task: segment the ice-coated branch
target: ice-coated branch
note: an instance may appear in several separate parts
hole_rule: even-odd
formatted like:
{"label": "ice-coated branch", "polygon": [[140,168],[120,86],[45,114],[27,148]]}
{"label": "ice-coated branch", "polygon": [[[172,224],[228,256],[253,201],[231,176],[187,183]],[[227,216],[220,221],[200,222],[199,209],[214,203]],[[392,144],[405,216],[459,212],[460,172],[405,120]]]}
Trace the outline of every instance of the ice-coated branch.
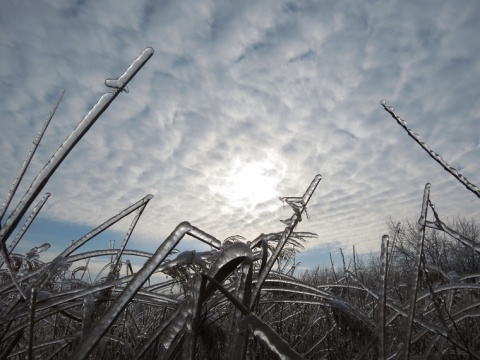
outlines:
{"label": "ice-coated branch", "polygon": [[438,163],[448,172],[453,176],[469,190],[479,197],[480,197],[480,189],[474,184],[469,181],[466,177],[459,173],[456,169],[452,167],[438,154],[428,147],[428,146],[425,142],[421,141],[419,135],[414,132],[408,128],[406,122],[395,113],[392,106],[388,106],[385,100],[381,100],[381,104],[384,108],[397,122],[408,134],[411,137]]}
{"label": "ice-coated branch", "polygon": [[63,90],[56,102],[49,115],[46,119],[41,128],[37,136],[33,142],[31,149],[26,158],[17,176],[14,181],[0,210],[0,229],[2,220],[13,197],[16,192],[21,181],[33,157],[46,130],[58,107],[64,95],[65,90]]}
{"label": "ice-coated branch", "polygon": [[120,90],[113,93],[105,93],[77,126],[55,152],[47,163],[37,175],[16,208],[12,212],[3,226],[0,230],[0,241],[4,242],[9,237],[28,208],[42,190],[58,167],[74,147],[88,131],[91,127],[115,99],[119,93],[143,66],[153,54],[153,49],[149,47],[144,50],[140,56],[136,59],[119,79],[121,82]]}

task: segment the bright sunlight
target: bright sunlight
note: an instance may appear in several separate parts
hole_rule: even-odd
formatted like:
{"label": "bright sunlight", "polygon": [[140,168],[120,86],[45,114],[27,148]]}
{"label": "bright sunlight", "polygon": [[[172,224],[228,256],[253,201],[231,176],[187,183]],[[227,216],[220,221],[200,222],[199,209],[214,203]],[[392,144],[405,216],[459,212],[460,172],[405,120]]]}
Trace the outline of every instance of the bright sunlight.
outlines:
{"label": "bright sunlight", "polygon": [[225,176],[218,185],[212,187],[213,191],[228,199],[229,205],[251,209],[256,205],[277,198],[278,194],[277,187],[283,176],[283,170],[279,163],[267,158],[263,160],[251,162],[247,162],[243,160],[237,159]]}

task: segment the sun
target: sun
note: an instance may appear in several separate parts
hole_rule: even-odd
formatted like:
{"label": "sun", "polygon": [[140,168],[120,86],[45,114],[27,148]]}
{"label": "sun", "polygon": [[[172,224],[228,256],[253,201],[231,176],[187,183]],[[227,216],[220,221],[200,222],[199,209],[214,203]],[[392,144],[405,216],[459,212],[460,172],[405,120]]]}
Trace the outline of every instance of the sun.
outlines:
{"label": "sun", "polygon": [[211,187],[213,191],[227,199],[227,206],[242,207],[248,209],[253,209],[256,205],[278,198],[278,185],[283,177],[283,170],[279,162],[269,158],[261,160],[250,161],[242,159],[236,159],[231,166],[225,175],[217,184]]}

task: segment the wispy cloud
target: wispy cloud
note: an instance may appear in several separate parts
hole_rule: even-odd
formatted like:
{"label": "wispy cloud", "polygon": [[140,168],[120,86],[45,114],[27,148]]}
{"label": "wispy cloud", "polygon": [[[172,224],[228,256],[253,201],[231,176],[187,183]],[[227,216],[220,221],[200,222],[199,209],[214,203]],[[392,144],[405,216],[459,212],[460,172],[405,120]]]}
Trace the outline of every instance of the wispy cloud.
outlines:
{"label": "wispy cloud", "polygon": [[[374,2],[248,1],[232,3],[218,2],[68,2],[20,2],[5,2],[0,5],[0,151],[3,159],[0,171],[0,189],[6,193],[44,117],[63,87],[68,91],[43,141],[29,174],[30,180],[105,90],[103,79],[118,76],[147,45],[155,48],[155,55],[131,83],[129,94],[122,94],[63,163],[46,188],[53,194],[40,217],[94,226],[151,192],[154,196],[136,230],[138,246],[163,238],[183,219],[222,239],[237,233],[251,239],[261,232],[280,231],[283,225],[277,221],[289,215],[276,197],[302,195],[316,173],[324,175],[309,208],[310,220],[301,222],[300,229],[321,235],[307,245],[310,249],[330,244],[346,247],[356,244],[358,251],[377,250],[386,219],[418,216],[424,183],[432,182],[432,199],[443,216],[479,216],[476,199],[421,151],[379,106],[379,100],[385,97],[430,146],[474,182],[480,182],[479,149],[480,50],[477,39],[480,27],[476,17],[480,10],[476,1],[465,1],[461,7],[448,2],[405,3],[400,1]],[[242,163],[267,166],[276,194],[258,204],[241,207],[227,195],[235,169],[242,168]]]}

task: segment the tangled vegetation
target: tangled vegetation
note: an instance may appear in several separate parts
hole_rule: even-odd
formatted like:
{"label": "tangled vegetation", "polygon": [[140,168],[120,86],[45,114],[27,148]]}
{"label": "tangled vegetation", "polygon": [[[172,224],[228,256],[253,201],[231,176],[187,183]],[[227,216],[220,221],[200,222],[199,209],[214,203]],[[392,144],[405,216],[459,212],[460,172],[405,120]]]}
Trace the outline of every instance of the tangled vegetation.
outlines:
{"label": "tangled vegetation", "polygon": [[[235,235],[222,242],[187,222],[180,223],[153,254],[128,248],[128,242],[137,222],[152,196],[148,195],[125,209],[70,245],[47,264],[39,260],[39,254],[49,248],[49,244],[39,245],[23,255],[13,251],[49,196],[44,195],[17,234],[13,236],[22,219],[54,172],[70,151],[153,54],[153,49],[147,48],[119,78],[105,81],[115,92],[105,94],[60,147],[30,185],[25,195],[3,223],[2,220],[60,99],[41,130],[0,211],[1,266],[0,271],[0,359],[102,359],[106,358],[127,359],[301,359],[480,358],[480,281],[480,228],[475,221],[460,219],[449,225],[443,222],[430,201],[430,183],[425,188],[418,225],[408,221],[403,225],[390,222],[390,235],[383,235],[380,256],[360,259],[353,253],[353,258],[339,267],[318,268],[296,277],[294,254],[303,248],[303,242],[316,234],[294,231],[306,213],[306,208],[322,177],[316,175],[303,195],[279,198],[293,210],[282,232],[261,235],[249,243]],[[80,247],[133,211],[135,217],[120,247],[81,252]],[[385,109],[434,159],[475,195],[480,195],[477,188],[426,146],[383,101]],[[204,252],[186,251],[175,255],[175,246],[187,235],[208,244],[211,250]],[[89,271],[89,260],[99,256],[110,256],[103,275],[93,280],[85,276]],[[134,272],[127,256],[147,259],[139,271]],[[168,274],[169,280],[153,281],[157,273]],[[427,220],[429,210],[434,218]]]}

